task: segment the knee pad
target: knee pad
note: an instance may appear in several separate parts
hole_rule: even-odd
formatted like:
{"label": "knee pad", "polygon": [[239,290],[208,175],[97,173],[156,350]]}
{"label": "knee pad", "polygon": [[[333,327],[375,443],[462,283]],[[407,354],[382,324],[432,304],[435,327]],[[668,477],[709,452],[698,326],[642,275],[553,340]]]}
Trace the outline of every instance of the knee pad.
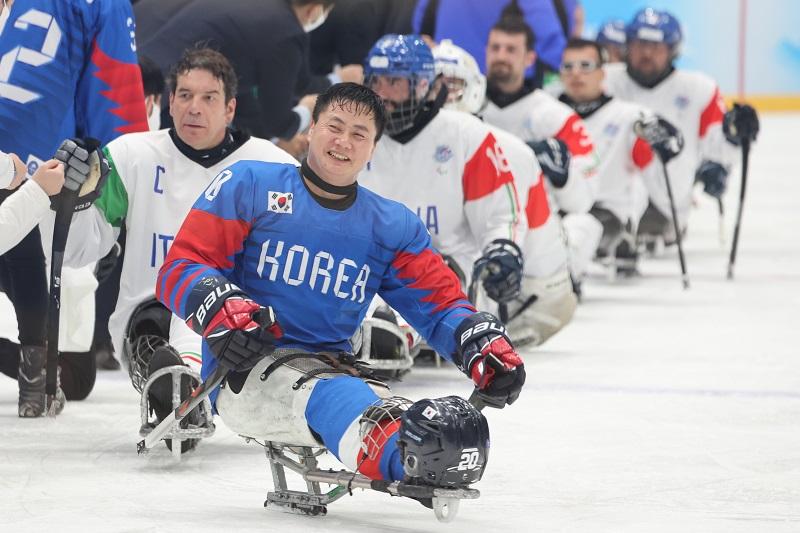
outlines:
{"label": "knee pad", "polygon": [[[333,382],[342,377],[344,371],[338,370],[321,355],[289,349],[278,349],[272,354],[264,358],[251,369],[238,394],[226,384],[222,386],[216,401],[216,408],[228,428],[244,436],[292,445],[318,447],[322,445],[318,432],[312,432],[309,425],[314,420],[307,420],[307,409],[312,395],[321,381]],[[388,395],[388,387],[380,381],[345,375],[344,377],[365,382],[372,391],[372,398]],[[325,401],[317,403],[333,410],[340,409],[338,405]],[[330,440],[321,435],[331,449]]]}
{"label": "knee pad", "polygon": [[573,291],[569,274],[565,270],[547,278],[535,278],[527,277],[523,278],[522,291],[519,298],[507,304],[507,326],[509,335],[516,346],[522,346],[527,344],[540,345],[570,322],[577,305],[577,299]]}

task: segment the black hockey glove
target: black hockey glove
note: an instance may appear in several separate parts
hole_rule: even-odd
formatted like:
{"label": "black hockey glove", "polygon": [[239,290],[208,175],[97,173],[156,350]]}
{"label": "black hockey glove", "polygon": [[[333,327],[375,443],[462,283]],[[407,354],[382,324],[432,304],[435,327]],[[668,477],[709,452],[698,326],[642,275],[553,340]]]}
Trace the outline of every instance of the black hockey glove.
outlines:
{"label": "black hockey glove", "polygon": [[119,243],[115,242],[108,254],[98,261],[95,268],[95,277],[100,285],[109,278],[118,262],[121,252],[121,247]]}
{"label": "black hockey glove", "polygon": [[758,116],[754,108],[747,104],[743,104],[735,103],[732,109],[725,113],[723,120],[723,132],[727,140],[732,144],[736,146],[740,145],[743,139],[748,139],[755,142],[759,129],[759,121]]}
{"label": "black hockey glove", "polygon": [[715,198],[721,198],[726,189],[728,174],[728,170],[719,163],[711,161],[703,161],[700,166],[696,171],[695,180],[703,183],[704,188],[704,192]]}
{"label": "black hockey glove", "polygon": [[656,153],[661,160],[665,164],[680,153],[684,144],[684,140],[682,135],[678,129],[665,119],[655,116],[643,118],[635,122],[634,127],[635,134],[645,140]]}
{"label": "black hockey glove", "polygon": [[283,333],[275,318],[272,308],[262,306],[248,297],[236,286],[212,277],[200,281],[195,287],[190,295],[188,305],[196,304],[196,310],[187,318],[187,324],[196,332],[202,335],[220,364],[231,370],[239,372],[249,370],[260,360],[275,351],[275,340],[281,338]]}
{"label": "black hockey glove", "polygon": [[[99,148],[99,141],[91,138],[81,139],[65,139],[53,157],[64,164],[65,172],[65,180],[64,189],[78,193],[74,206],[75,213],[86,209],[100,196],[109,172],[108,162]],[[55,210],[66,192],[62,192],[51,197],[51,208]]]}
{"label": "black hockey glove", "polygon": [[559,139],[553,138],[540,141],[531,141],[526,144],[533,150],[541,167],[544,174],[555,188],[562,188],[566,183],[568,179],[568,173],[570,161],[570,154],[565,142]]}
{"label": "black hockey glove", "polygon": [[474,381],[479,398],[488,405],[495,408],[502,408],[507,404],[511,404],[518,398],[526,376],[523,362],[514,349],[504,327],[499,320],[490,313],[478,312],[465,319],[456,330],[456,341],[459,348],[454,356],[454,361],[460,369]]}
{"label": "black hockey glove", "polygon": [[513,241],[505,239],[495,239],[486,248],[482,257],[477,260],[473,267],[473,280],[481,280],[485,291],[488,297],[499,303],[507,302],[513,299],[519,294],[521,287],[523,262],[521,250]]}

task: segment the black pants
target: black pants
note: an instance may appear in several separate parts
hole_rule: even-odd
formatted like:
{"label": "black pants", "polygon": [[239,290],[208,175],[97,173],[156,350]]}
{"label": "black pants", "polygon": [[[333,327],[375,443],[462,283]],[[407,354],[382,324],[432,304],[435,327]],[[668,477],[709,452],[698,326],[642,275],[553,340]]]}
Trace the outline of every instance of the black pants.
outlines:
{"label": "black pants", "polygon": [[110,317],[116,307],[120,285],[121,271],[124,258],[126,236],[125,227],[123,224],[118,241],[121,248],[121,252],[117,260],[113,270],[109,276],[99,284],[95,294],[95,323],[93,341],[93,348],[104,343],[110,346],[111,342],[111,338],[108,326]]}
{"label": "black pants", "polygon": [[[16,313],[20,344],[45,346],[48,297],[48,285],[45,258],[43,251],[39,229],[36,227],[15,246],[0,257],[0,273],[3,289],[12,303]],[[0,204],[12,193],[8,191],[0,191]]]}

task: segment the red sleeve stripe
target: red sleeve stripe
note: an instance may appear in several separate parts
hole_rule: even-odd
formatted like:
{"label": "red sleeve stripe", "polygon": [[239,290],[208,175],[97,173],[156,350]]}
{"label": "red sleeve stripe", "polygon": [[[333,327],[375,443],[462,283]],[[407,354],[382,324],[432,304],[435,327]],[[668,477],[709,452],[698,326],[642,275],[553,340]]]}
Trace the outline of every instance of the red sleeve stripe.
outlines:
{"label": "red sleeve stripe", "polygon": [[463,185],[464,201],[476,200],[487,196],[507,183],[513,182],[513,176],[506,158],[503,153],[502,149],[490,132],[465,166],[462,181]]}
{"label": "red sleeve stripe", "polygon": [[[184,295],[186,291],[194,282],[199,276],[209,270],[208,268],[198,268],[196,271],[185,277],[183,281],[179,284],[177,288],[171,287],[170,292],[172,295],[170,303],[170,309],[179,309]],[[179,268],[178,270],[183,270]]]}
{"label": "red sleeve stripe", "polygon": [[448,308],[463,307],[474,310],[467,300],[461,288],[459,279],[451,269],[444,264],[440,255],[428,247],[419,254],[415,254],[408,252],[398,252],[391,265],[398,271],[397,277],[401,279],[410,279],[415,280],[407,286],[428,292],[428,294],[422,297],[421,301],[435,304],[433,312],[437,312]]}
{"label": "red sleeve stripe", "polygon": [[714,93],[709,103],[701,114],[699,129],[699,135],[702,139],[706,134],[708,128],[717,123],[721,123],[723,121],[725,110],[725,104],[719,92],[719,88],[715,88]]}
{"label": "red sleeve stripe", "polygon": [[571,155],[575,156],[588,154],[593,151],[593,145],[583,122],[578,115],[573,113],[567,120],[564,125],[555,137],[565,142]]}
{"label": "red sleeve stripe", "polygon": [[538,183],[529,189],[528,194],[526,208],[526,214],[528,222],[528,229],[534,229],[540,227],[546,223],[551,213],[544,184],[544,175],[541,175]]}
{"label": "red sleeve stripe", "polygon": [[637,137],[631,153],[632,161],[638,168],[643,169],[647,167],[653,159],[653,153],[651,148],[648,143],[641,138]]}
{"label": "red sleeve stripe", "polygon": [[135,63],[127,63],[116,59],[104,53],[94,41],[91,61],[98,70],[93,74],[110,88],[100,93],[117,105],[110,111],[126,124],[115,129],[120,133],[147,131],[148,127],[140,67]]}
{"label": "red sleeve stripe", "polygon": [[227,220],[205,211],[193,208],[185,220],[178,235],[167,256],[167,260],[184,259],[192,263],[207,265],[218,270],[227,270],[233,267],[233,256],[242,250],[244,241],[250,230],[250,223],[242,220]]}

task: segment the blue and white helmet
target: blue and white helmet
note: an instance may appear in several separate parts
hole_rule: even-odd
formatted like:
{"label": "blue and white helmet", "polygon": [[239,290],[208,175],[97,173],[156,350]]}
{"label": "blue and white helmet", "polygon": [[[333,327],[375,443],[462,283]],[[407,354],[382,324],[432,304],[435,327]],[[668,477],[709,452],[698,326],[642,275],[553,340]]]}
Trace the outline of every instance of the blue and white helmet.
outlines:
{"label": "blue and white helmet", "polygon": [[601,26],[596,37],[596,42],[601,45],[609,45],[624,46],[626,43],[626,24],[624,20],[619,19],[615,19],[604,22]]}
{"label": "blue and white helmet", "polygon": [[406,130],[413,125],[414,119],[424,104],[433,87],[433,82],[436,76],[433,54],[427,44],[417,35],[409,35],[387,34],[380,38],[373,46],[367,56],[364,67],[365,85],[373,88],[377,78],[383,76],[398,78],[405,78],[409,79],[410,97],[406,102],[394,102],[399,106],[388,115],[386,130],[389,136]]}
{"label": "blue and white helmet", "polygon": [[667,44],[671,50],[673,57],[679,54],[683,36],[682,30],[679,22],[673,15],[665,11],[661,11],[650,8],[644,8],[635,14],[632,20],[626,27],[626,37],[628,43],[635,40]]}

